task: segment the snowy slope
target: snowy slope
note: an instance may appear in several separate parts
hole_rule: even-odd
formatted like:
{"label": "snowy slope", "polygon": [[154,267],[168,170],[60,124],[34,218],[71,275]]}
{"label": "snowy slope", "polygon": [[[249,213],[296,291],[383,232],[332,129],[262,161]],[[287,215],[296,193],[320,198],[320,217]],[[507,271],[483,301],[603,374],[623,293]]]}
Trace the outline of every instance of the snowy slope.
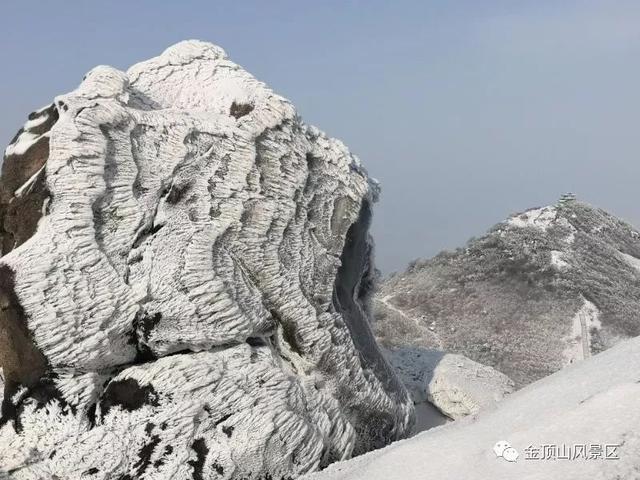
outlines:
{"label": "snowy slope", "polygon": [[[304,478],[319,480],[531,480],[596,480],[637,480],[640,476],[640,409],[637,402],[640,397],[640,338],[635,338],[532,384],[506,398],[496,409],[424,432],[408,440],[397,442],[388,447],[345,462],[335,464],[322,473]],[[551,460],[533,459],[533,449],[526,453],[528,447],[545,449],[544,444],[553,445],[579,453],[574,460],[561,459]],[[492,447],[501,440],[509,442],[520,454],[516,462],[508,462],[494,454]],[[590,453],[597,452],[597,445],[620,445],[608,451],[620,459],[582,459],[582,444]],[[547,446],[550,458],[553,449]]]}
{"label": "snowy slope", "polygon": [[[413,431],[418,432],[445,423],[447,419],[459,419],[486,409],[491,409],[507,395],[513,392],[513,382],[503,374],[490,367],[479,364],[461,355],[412,347],[407,347],[383,352],[396,371],[409,392],[416,406],[416,425]],[[441,415],[433,415],[434,406]]]}

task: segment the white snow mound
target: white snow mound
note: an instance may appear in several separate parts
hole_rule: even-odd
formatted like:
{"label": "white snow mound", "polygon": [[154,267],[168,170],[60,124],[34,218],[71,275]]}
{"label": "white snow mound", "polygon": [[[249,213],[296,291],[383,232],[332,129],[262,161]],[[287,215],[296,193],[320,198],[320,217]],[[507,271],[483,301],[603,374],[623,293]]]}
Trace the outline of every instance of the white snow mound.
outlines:
{"label": "white snow mound", "polygon": [[[620,343],[608,350],[536,382],[509,396],[495,409],[424,432],[408,440],[399,441],[384,449],[344,462],[333,465],[323,472],[305,478],[317,480],[423,480],[429,478],[441,480],[540,480],[563,479],[567,480],[606,479],[637,480],[640,470],[640,409],[637,402],[640,397],[640,337]],[[494,446],[501,441],[507,442],[519,454],[514,462],[495,455]],[[570,453],[571,459],[564,459]]]}

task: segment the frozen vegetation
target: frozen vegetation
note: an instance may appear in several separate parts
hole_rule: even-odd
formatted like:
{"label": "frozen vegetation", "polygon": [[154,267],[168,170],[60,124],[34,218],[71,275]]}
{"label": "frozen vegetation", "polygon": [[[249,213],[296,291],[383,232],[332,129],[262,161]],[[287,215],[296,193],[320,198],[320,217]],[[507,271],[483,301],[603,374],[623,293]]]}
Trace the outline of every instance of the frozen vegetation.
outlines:
{"label": "frozen vegetation", "polygon": [[387,348],[412,346],[458,353],[504,373],[520,387],[550,374],[570,364],[611,347],[620,341],[640,335],[640,234],[628,224],[603,211],[566,196],[555,205],[529,210],[494,226],[487,234],[454,251],[446,251],[429,260],[415,260],[405,272],[394,274],[383,282],[374,302],[376,315],[375,331],[379,341]]}

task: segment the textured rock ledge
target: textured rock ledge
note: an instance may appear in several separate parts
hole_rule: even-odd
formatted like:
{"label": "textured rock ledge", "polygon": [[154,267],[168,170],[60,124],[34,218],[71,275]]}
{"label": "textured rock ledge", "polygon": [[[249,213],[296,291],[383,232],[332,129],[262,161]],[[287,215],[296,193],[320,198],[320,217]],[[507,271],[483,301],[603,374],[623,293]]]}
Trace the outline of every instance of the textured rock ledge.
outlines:
{"label": "textured rock ledge", "polygon": [[155,478],[289,478],[385,445],[408,434],[412,420],[412,403],[379,351],[368,325],[373,251],[367,229],[378,188],[343,144],[302,123],[290,104],[228,59],[218,46],[190,40],[173,46],[158,57],[134,66],[125,73],[103,65],[90,71],[76,91],[57,97],[53,105],[33,114],[6,151],[0,193],[0,230],[3,256],[0,260],[0,358],[5,384],[0,433],[0,470],[14,478]]}

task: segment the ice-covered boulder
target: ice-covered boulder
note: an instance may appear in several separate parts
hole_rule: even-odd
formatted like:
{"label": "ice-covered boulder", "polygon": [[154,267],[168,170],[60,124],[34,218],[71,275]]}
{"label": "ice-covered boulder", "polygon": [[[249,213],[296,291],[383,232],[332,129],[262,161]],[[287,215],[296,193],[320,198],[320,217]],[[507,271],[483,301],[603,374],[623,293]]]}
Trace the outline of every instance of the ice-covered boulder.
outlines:
{"label": "ice-covered boulder", "polygon": [[504,397],[514,391],[514,383],[505,375],[492,368],[473,361],[461,355],[413,347],[406,347],[385,351],[386,357],[394,367],[411,395],[416,405],[429,404],[434,406],[447,417],[456,420],[483,410],[494,408]]}
{"label": "ice-covered boulder", "polygon": [[35,113],[7,149],[3,169],[0,204],[2,255],[0,262],[0,361],[6,384],[0,424],[0,470],[16,478],[154,478],[278,478],[298,475],[387,444],[406,435],[412,425],[412,402],[379,351],[370,330],[368,304],[373,268],[368,227],[378,188],[346,146],[301,121],[292,105],[228,59],[222,48],[190,40],[171,47],[160,56],[131,67],[126,73],[103,65],[90,71],[76,90],[56,98],[53,105]]}

